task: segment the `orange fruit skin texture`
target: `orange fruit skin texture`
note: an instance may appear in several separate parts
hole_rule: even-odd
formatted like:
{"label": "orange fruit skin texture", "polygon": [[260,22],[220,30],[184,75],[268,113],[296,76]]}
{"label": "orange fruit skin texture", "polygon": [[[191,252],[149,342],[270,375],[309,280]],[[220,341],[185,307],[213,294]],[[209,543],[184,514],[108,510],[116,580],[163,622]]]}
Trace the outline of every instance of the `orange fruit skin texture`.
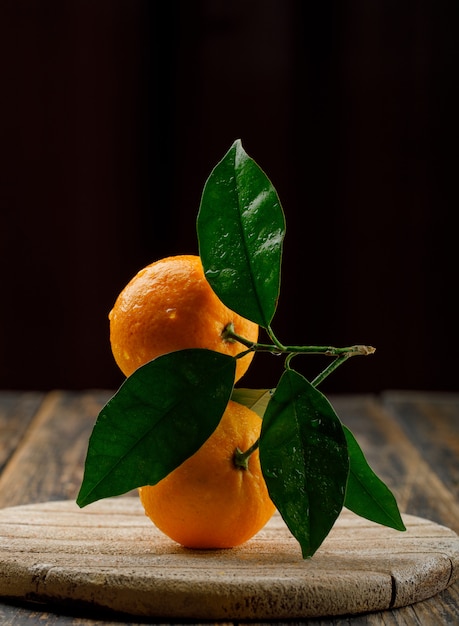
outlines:
{"label": "orange fruit skin texture", "polygon": [[187,548],[202,549],[230,548],[241,544],[251,538],[269,521],[276,509],[270,499],[262,474],[257,450],[250,455],[247,470],[234,466],[233,457],[236,447],[245,452],[259,437],[261,426],[261,419],[253,410],[231,400],[217,429],[195,454],[155,485],[140,487],[139,495],[146,514],[159,529],[172,539]]}
{"label": "orange fruit skin texture", "polygon": [[[232,323],[237,334],[253,342],[258,340],[258,325],[240,316],[225,306],[212,290],[205,277],[199,255],[180,255],[165,258],[148,265],[137,273],[120,293],[109,315],[111,348],[115,361],[125,376],[129,376],[140,366],[162,354],[189,348],[204,348],[235,356],[246,349],[241,343],[222,340],[221,333],[228,324]],[[237,360],[235,381],[239,380],[247,370],[253,358],[253,352]]]}

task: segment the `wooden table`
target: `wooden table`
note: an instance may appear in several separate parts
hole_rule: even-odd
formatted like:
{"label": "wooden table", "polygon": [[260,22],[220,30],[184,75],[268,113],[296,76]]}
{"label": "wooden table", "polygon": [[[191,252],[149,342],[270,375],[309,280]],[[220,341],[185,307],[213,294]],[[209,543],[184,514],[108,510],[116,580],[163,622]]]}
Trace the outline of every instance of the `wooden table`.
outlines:
{"label": "wooden table", "polygon": [[[373,468],[394,492],[402,512],[421,517],[446,526],[459,533],[459,393],[438,393],[399,391],[388,391],[378,396],[366,395],[335,396],[330,398],[343,422],[352,429]],[[74,499],[80,486],[88,439],[97,414],[112,393],[104,389],[79,392],[53,391],[48,393],[0,391],[0,508],[52,500]],[[401,625],[459,624],[459,584],[455,583],[431,599],[396,610],[349,617],[306,621],[310,625],[378,624]],[[122,622],[96,615],[64,614],[49,607],[0,602],[0,624],[7,626],[37,625],[44,626],[60,624],[79,626],[98,624],[134,624],[155,622],[130,620]]]}

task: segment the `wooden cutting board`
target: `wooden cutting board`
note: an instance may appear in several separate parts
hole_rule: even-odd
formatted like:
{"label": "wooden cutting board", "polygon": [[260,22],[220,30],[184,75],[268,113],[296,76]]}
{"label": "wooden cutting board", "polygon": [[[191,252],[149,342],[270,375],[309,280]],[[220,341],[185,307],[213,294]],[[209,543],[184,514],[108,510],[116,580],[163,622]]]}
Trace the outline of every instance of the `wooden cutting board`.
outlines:
{"label": "wooden cutting board", "polygon": [[184,549],[160,533],[145,516],[137,497],[122,497],[100,501],[80,510],[73,501],[50,502],[8,508],[0,511],[0,596],[57,605],[77,606],[79,610],[102,609],[140,616],[200,619],[281,619],[343,615],[400,607],[428,598],[444,589],[457,578],[459,558],[459,538],[452,530],[419,517],[403,516],[408,531],[402,533],[371,523],[345,510],[313,559],[303,560],[299,546],[277,514],[257,536],[241,547],[228,550],[202,551]]}

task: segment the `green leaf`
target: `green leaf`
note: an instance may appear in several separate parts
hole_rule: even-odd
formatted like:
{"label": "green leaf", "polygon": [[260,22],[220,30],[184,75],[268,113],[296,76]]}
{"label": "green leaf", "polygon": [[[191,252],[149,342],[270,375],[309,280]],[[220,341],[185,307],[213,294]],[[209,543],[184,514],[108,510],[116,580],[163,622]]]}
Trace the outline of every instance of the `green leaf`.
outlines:
{"label": "green leaf", "polygon": [[236,359],[230,356],[204,349],[188,349],[167,354],[159,357],[139,368],[128,378],[100,412],[89,441],[84,477],[76,503],[82,507],[99,499],[119,495],[146,484],[155,484],[198,450],[216,428],[230,398],[234,381]]}
{"label": "green leaf", "polygon": [[232,400],[249,408],[258,414],[262,419],[272,395],[272,390],[268,389],[258,389],[234,388],[232,395]]}
{"label": "green leaf", "polygon": [[224,304],[237,313],[265,328],[269,326],[276,310],[280,287],[282,247],[285,233],[285,218],[275,189],[262,170],[244,151],[238,139],[211,173],[204,187],[197,222],[197,231],[200,255],[206,277],[212,288]]}
{"label": "green leaf", "polygon": [[406,530],[399,511],[397,503],[392,493],[389,489],[373,471],[368,464],[360,447],[351,431],[344,426],[344,431],[347,441],[350,459],[350,469],[344,506],[358,515],[377,523],[402,531]]}
{"label": "green leaf", "polygon": [[327,399],[302,376],[293,370],[286,370],[282,376],[264,415],[260,439],[259,452],[262,471],[271,497],[288,527],[300,544],[304,558],[312,556],[327,536],[343,507],[349,464],[347,445],[341,422]]}

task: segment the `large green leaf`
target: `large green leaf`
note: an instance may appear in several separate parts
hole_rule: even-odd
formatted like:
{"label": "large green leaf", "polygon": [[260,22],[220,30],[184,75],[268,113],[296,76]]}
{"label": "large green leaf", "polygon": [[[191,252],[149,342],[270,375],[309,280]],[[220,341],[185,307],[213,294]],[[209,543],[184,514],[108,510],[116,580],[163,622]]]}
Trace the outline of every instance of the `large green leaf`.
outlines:
{"label": "large green leaf", "polygon": [[350,459],[350,469],[344,506],[358,515],[377,523],[402,531],[406,530],[399,511],[397,503],[392,493],[380,478],[373,472],[352,432],[344,425],[344,431],[347,441]]}
{"label": "large green leaf", "polygon": [[235,372],[235,359],[230,356],[204,349],[189,349],[163,355],[139,368],[125,381],[118,391],[100,412],[89,441],[84,476],[77,502],[81,507],[102,498],[119,495],[146,484],[155,484],[200,448],[217,426],[231,396]]}
{"label": "large green leaf", "polygon": [[276,309],[280,286],[282,248],[285,231],[285,218],[275,189],[265,174],[243,149],[241,142],[237,140],[211,173],[204,188],[197,220],[197,231],[200,255],[207,280],[220,299],[232,310],[266,328],[270,325]]}
{"label": "large green leaf", "polygon": [[347,445],[341,422],[327,399],[302,376],[293,370],[286,370],[282,376],[264,415],[259,448],[262,471],[271,497],[291,532],[299,542],[305,558],[313,555],[328,534],[343,507],[349,464]]}

